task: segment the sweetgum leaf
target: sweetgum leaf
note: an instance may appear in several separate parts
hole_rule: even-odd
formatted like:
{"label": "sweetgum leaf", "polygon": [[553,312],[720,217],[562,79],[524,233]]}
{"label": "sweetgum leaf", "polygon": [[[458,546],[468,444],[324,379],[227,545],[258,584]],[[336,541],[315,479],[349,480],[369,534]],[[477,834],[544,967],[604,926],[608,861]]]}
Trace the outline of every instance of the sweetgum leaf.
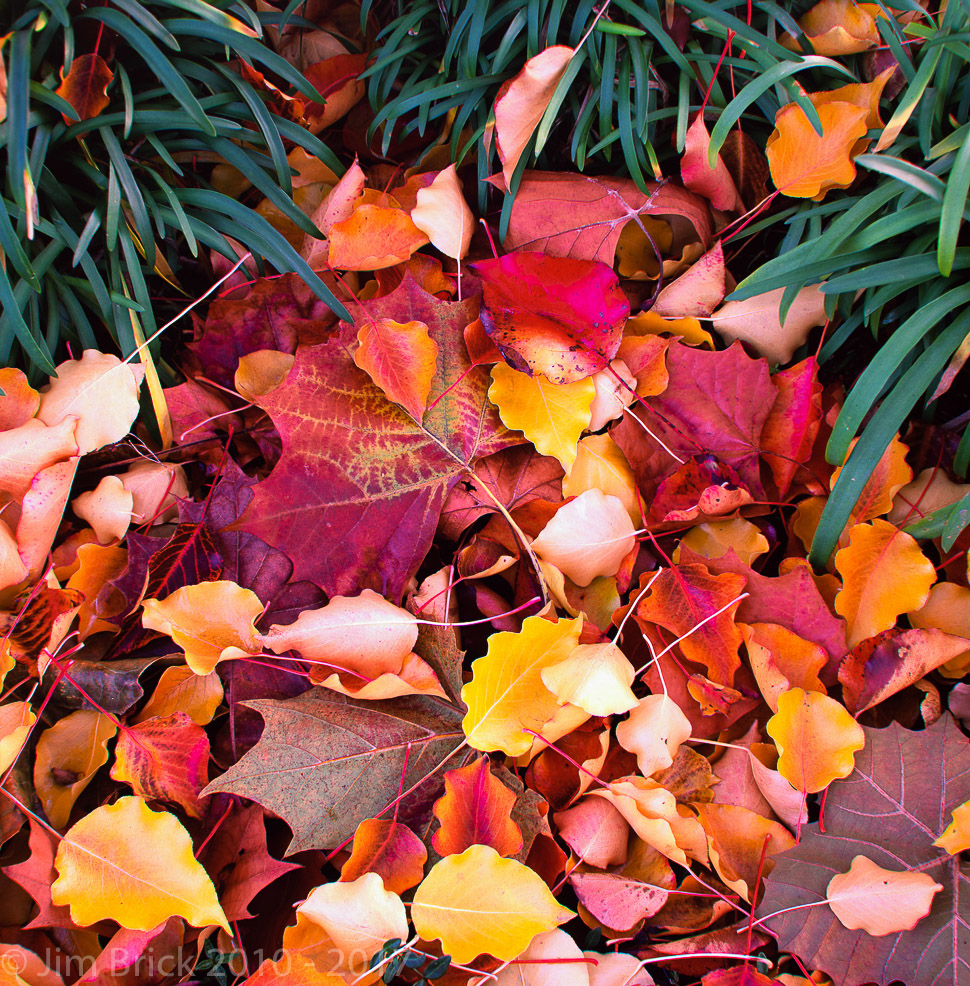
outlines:
{"label": "sweetgum leaf", "polygon": [[[266,724],[261,739],[234,765],[205,789],[203,796],[221,791],[249,798],[283,818],[294,833],[286,855],[311,848],[334,847],[352,835],[361,821],[378,815],[397,795],[403,768],[405,790],[417,783],[458,747],[464,738],[458,711],[440,701],[412,696],[391,701],[357,702],[327,692],[324,698],[311,691],[285,701],[262,699],[242,703],[261,714]],[[401,802],[399,816],[403,820],[418,807],[425,806],[440,793],[441,783],[437,775]]]}
{"label": "sweetgum leaf", "polygon": [[353,326],[321,345],[299,347],[294,366],[283,385],[259,400],[280,431],[284,453],[269,478],[254,487],[255,499],[237,525],[287,553],[295,564],[293,578],[314,580],[330,595],[353,595],[368,587],[395,601],[428,552],[447,493],[477,459],[523,441],[504,427],[487,399],[488,368],[472,367],[464,344],[463,329],[478,316],[478,298],[458,302],[442,301],[424,291],[408,273],[393,293],[351,308],[357,324],[380,318],[424,322],[438,348],[436,372],[431,388],[432,406],[419,422],[387,397],[352,360],[357,341]]}
{"label": "sweetgum leaf", "polygon": [[[923,732],[912,732],[895,723],[885,730],[865,728],[866,747],[856,755],[856,770],[848,777],[829,786],[824,809],[824,834],[817,823],[802,827],[800,844],[773,857],[777,865],[766,881],[766,894],[756,913],[760,920],[787,908],[796,908],[767,919],[764,924],[777,937],[780,949],[797,954],[809,968],[824,970],[838,986],[903,981],[909,986],[939,986],[964,982],[970,974],[970,871],[960,856],[950,856],[932,844],[949,823],[952,811],[970,797],[970,743],[948,713]],[[849,871],[854,857],[861,854],[889,870],[923,872],[945,887],[934,899],[930,913],[911,929],[876,938],[861,930],[847,930],[827,905],[797,907],[826,899],[826,888],[835,874]]]}

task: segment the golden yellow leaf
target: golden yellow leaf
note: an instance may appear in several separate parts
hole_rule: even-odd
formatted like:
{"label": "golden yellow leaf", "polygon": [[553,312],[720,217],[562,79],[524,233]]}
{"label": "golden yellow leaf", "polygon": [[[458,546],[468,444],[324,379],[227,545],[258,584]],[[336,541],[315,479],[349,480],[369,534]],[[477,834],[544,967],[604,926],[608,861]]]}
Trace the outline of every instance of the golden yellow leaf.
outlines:
{"label": "golden yellow leaf", "polygon": [[951,822],[938,839],[934,841],[933,845],[942,848],[951,855],[970,849],[970,800],[953,809]]}
{"label": "golden yellow leaf", "polygon": [[259,652],[260,648],[254,624],[264,609],[256,594],[230,581],[215,581],[180,587],[162,600],[144,600],[142,622],[145,627],[167,634],[184,650],[188,666],[195,674],[208,675],[221,660],[235,659]]}
{"label": "golden yellow leaf", "polygon": [[836,56],[859,53],[877,46],[881,42],[875,19],[881,11],[877,3],[859,3],[854,0],[821,0],[799,19],[799,25],[805,33],[817,54],[825,56]]}
{"label": "golden yellow leaf", "polygon": [[[173,814],[151,811],[140,797],[123,797],[112,805],[98,807],[71,827],[59,844],[54,864],[59,875],[51,886],[51,900],[57,906],[69,906],[73,922],[84,927],[108,918],[131,930],[148,931],[173,916],[181,916],[193,927],[220,926],[230,935],[232,930],[220,905],[213,884],[200,863],[194,857],[191,837]],[[162,850],[165,862],[159,863]]]}
{"label": "golden yellow leaf", "polygon": [[835,566],[842,578],[843,586],[835,601],[835,610],[848,621],[847,640],[850,648],[867,638],[893,627],[901,614],[920,609],[928,599],[931,587],[936,580],[935,568],[922,552],[913,538],[882,519],[874,519],[871,523],[855,525],[849,533],[849,545],[836,553]]}
{"label": "golden yellow leaf", "polygon": [[[956,636],[970,637],[970,589],[953,582],[941,582],[933,586],[928,599],[921,609],[907,614],[909,620],[913,627],[926,629],[935,628]],[[936,669],[947,678],[957,679],[964,677],[970,669],[970,640],[968,640],[968,650]]]}
{"label": "golden yellow leaf", "polygon": [[856,170],[851,156],[857,142],[867,131],[867,110],[846,101],[835,101],[816,106],[822,125],[821,137],[816,133],[804,111],[795,103],[785,104],[775,116],[775,129],[766,142],[766,152],[773,182],[778,190],[787,196],[820,199],[830,188],[846,188],[855,178]]}
{"label": "golden yellow leaf", "polygon": [[462,724],[469,746],[484,752],[500,750],[513,757],[528,752],[535,738],[524,730],[531,729],[554,742],[557,720],[575,721],[577,711],[581,716],[577,725],[589,716],[572,706],[562,706],[542,682],[541,671],[566,659],[577,646],[582,625],[582,618],[552,622],[535,615],[523,621],[521,632],[495,632],[489,637],[487,653],[472,664],[472,680],[462,688],[461,697],[468,709]]}
{"label": "golden yellow leaf", "polygon": [[149,700],[130,721],[137,724],[153,717],[165,717],[180,711],[184,712],[198,725],[203,726],[210,723],[223,698],[223,687],[218,674],[197,675],[188,667],[175,666],[164,670]]}
{"label": "golden yellow leaf", "polygon": [[926,873],[889,870],[881,867],[864,855],[858,855],[853,858],[849,871],[833,876],[826,888],[826,900],[840,922],[850,930],[860,929],[873,936],[878,937],[913,929],[919,921],[930,912],[934,895],[945,888]]}
{"label": "golden yellow leaf", "polygon": [[803,638],[781,625],[768,623],[755,623],[750,625],[739,624],[745,643],[751,667],[763,696],[773,712],[777,712],[777,695],[795,686],[825,694],[827,690],[817,675],[828,661],[828,654],[820,645]]}
{"label": "golden yellow leaf", "polygon": [[257,403],[259,398],[270,393],[282,384],[295,362],[295,358],[292,354],[266,349],[242,355],[234,375],[234,385],[241,397],[250,402]]}
{"label": "golden yellow leaf", "polygon": [[793,688],[777,696],[778,712],[767,721],[766,729],[779,751],[778,772],[798,790],[808,794],[824,790],[834,779],[847,777],[854,770],[854,754],[865,746],[865,734],[843,705],[834,699],[817,692],[807,692],[800,688]]}
{"label": "golden yellow leaf", "polygon": [[0,707],[0,773],[5,772],[16,760],[28,736],[36,717],[28,702],[11,702]]}
{"label": "golden yellow leaf", "polygon": [[513,859],[503,859],[492,847],[475,844],[459,854],[448,856],[436,863],[415,893],[410,914],[416,931],[424,941],[440,940],[443,952],[451,955],[456,963],[465,964],[484,952],[504,961],[516,958],[530,943],[537,934],[551,930],[573,917],[573,912],[558,904],[546,885],[534,871]]}
{"label": "golden yellow leaf", "polygon": [[538,556],[556,566],[577,585],[586,586],[597,576],[613,576],[618,572],[624,559],[636,546],[635,529],[621,501],[594,488],[585,492],[561,506],[533,542],[532,547]]}
{"label": "golden yellow leaf", "polygon": [[[754,560],[769,550],[769,543],[758,527],[744,518],[737,517],[726,520],[707,522],[692,528],[682,537],[682,543],[701,556],[712,559],[722,557],[731,549],[745,565],[751,565]],[[679,546],[673,557],[674,563],[679,563]]]}
{"label": "golden yellow leaf", "polygon": [[567,472],[576,459],[578,438],[590,422],[590,408],[595,395],[595,386],[590,378],[567,384],[553,384],[540,374],[532,376],[516,371],[503,362],[498,362],[492,371],[493,382],[489,389],[489,398],[498,408],[501,419],[508,428],[521,431],[540,453],[556,457]]}
{"label": "golden yellow leaf", "polygon": [[579,441],[576,458],[562,484],[563,497],[577,496],[590,489],[597,488],[605,494],[619,498],[634,524],[638,524],[641,513],[633,472],[623,452],[607,432],[600,435],[589,435]]}

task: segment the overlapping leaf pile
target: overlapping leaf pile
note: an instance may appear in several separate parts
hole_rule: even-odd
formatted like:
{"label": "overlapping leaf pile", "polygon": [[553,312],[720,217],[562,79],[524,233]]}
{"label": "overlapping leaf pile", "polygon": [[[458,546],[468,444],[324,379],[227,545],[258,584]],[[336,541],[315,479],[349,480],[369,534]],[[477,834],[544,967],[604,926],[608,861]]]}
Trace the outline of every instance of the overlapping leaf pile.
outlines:
{"label": "overlapping leaf pile", "polygon": [[[0,827],[4,856],[2,973],[15,983],[137,982],[354,983],[649,984],[651,967],[701,978],[706,985],[961,981],[970,961],[962,852],[970,847],[970,748],[959,723],[970,721],[969,538],[953,509],[970,490],[947,477],[954,444],[934,431],[896,437],[862,491],[826,572],[812,570],[805,555],[838,473],[821,454],[843,396],[839,383],[822,384],[812,355],[779,370],[827,318],[818,288],[803,288],[781,321],[780,292],[724,303],[731,280],[719,232],[769,174],[786,194],[816,196],[852,180],[852,158],[879,121],[880,80],[813,96],[824,130],[813,139],[786,107],[762,169],[710,162],[703,117],[691,125],[682,179],[641,194],[631,182],[527,171],[511,215],[509,253],[491,258],[472,236],[473,218],[454,167],[370,180],[356,162],[340,180],[322,181],[311,211],[327,239],[299,241],[310,263],[328,266],[354,320],[339,321],[291,274],[237,284],[210,305],[185,358],[187,380],[164,394],[175,442],[159,449],[135,423],[142,370],[89,350],[38,393],[16,369],[0,374],[0,603],[3,607]],[[495,114],[506,172],[541,117]],[[499,100],[535,86],[534,65]]]}

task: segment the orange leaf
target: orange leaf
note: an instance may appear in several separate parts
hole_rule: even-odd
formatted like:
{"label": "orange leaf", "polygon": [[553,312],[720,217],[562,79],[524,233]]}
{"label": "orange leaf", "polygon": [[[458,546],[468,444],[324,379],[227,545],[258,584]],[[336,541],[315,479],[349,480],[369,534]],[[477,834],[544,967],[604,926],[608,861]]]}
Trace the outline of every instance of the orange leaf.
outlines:
{"label": "orange leaf", "polygon": [[190,815],[197,818],[202,816],[198,794],[208,781],[209,740],[202,727],[195,724],[185,712],[179,711],[167,717],[150,719],[122,730],[115,751],[116,761],[110,772],[112,778],[129,784],[137,795],[150,800],[175,801]]}
{"label": "orange leaf", "polygon": [[499,156],[502,163],[506,186],[510,183],[519,160],[550,102],[558,84],[575,54],[575,49],[564,46],[552,46],[532,57],[515,77],[502,84],[495,102],[495,130]]}
{"label": "orange leaf", "polygon": [[877,3],[859,3],[854,0],[821,0],[799,19],[799,25],[805,33],[817,54],[825,56],[836,56],[860,53],[880,44],[880,36],[875,20],[880,10]]}
{"label": "orange leaf", "polygon": [[8,703],[0,707],[0,772],[5,772],[15,762],[28,738],[31,728],[37,719],[28,702],[21,701]]}
{"label": "orange leaf", "polygon": [[[55,93],[62,97],[75,109],[81,121],[93,118],[100,114],[110,101],[106,93],[107,87],[114,78],[114,74],[102,57],[97,54],[83,54],[75,57],[66,76],[62,75],[62,81]],[[62,113],[65,123],[75,122]]]}
{"label": "orange leaf", "polygon": [[777,699],[778,712],[767,721],[766,729],[779,751],[778,772],[802,793],[816,793],[823,790],[835,779],[846,777],[854,770],[854,754],[865,746],[865,733],[840,702],[816,692],[807,692],[799,687],[780,694]]}
{"label": "orange leaf", "polygon": [[386,890],[399,895],[422,881],[423,867],[428,857],[426,847],[413,831],[404,824],[390,819],[365,819],[358,826],[354,835],[351,855],[342,866],[340,882],[351,882],[371,871],[382,878]]}
{"label": "orange leaf", "polygon": [[[200,863],[194,858],[191,837],[173,814],[151,811],[141,798],[125,796],[112,805],[98,807],[73,826],[59,844],[54,865],[60,875],[50,888],[54,905],[70,905],[72,921],[84,927],[108,918],[131,930],[148,931],[173,916],[180,916],[195,927],[218,925],[231,935],[230,926],[218,901],[214,886]],[[164,847],[164,865],[159,866],[159,850]]]}
{"label": "orange leaf", "polygon": [[153,717],[164,717],[180,711],[188,715],[199,726],[207,725],[212,719],[223,698],[223,686],[217,674],[197,675],[187,667],[171,667],[164,670],[149,700],[131,721],[138,723]]}
{"label": "orange leaf", "polygon": [[920,609],[929,598],[930,589],[937,577],[933,564],[926,558],[913,538],[882,519],[875,519],[871,523],[854,525],[849,534],[849,545],[836,553],[835,566],[842,577],[843,585],[835,600],[835,610],[846,619],[848,626],[847,639],[850,649],[866,638],[893,627],[901,614]]}
{"label": "orange leaf", "polygon": [[760,689],[772,711],[777,712],[777,695],[795,686],[823,694],[827,691],[817,675],[828,661],[828,654],[819,644],[806,640],[781,625],[770,623],[756,623],[741,626],[750,663]]}
{"label": "orange leaf", "polygon": [[952,819],[950,823],[938,839],[934,841],[933,845],[942,848],[951,855],[970,849],[970,800],[955,808],[952,812]]}
{"label": "orange leaf", "polygon": [[363,322],[357,334],[360,345],[354,354],[354,363],[365,371],[390,400],[403,406],[417,422],[421,422],[427,406],[428,397],[437,368],[438,346],[430,337],[427,324],[419,321],[400,323],[388,317]]}
{"label": "orange leaf", "polygon": [[680,164],[683,184],[692,191],[707,197],[715,208],[724,211],[744,211],[744,205],[730,172],[718,153],[713,169],[709,164],[708,153],[710,139],[703,113],[698,113],[687,131],[684,152]]}
{"label": "orange leaf", "polygon": [[408,260],[414,251],[429,242],[429,238],[416,227],[407,213],[401,209],[364,203],[355,209],[349,218],[333,224],[330,231],[330,245],[328,261],[331,267],[346,270],[369,271],[389,267]]}
{"label": "orange leaf", "polygon": [[773,180],[779,191],[788,196],[821,199],[830,188],[845,188],[854,180],[856,171],[851,156],[857,141],[866,133],[867,111],[848,102],[837,101],[816,106],[822,125],[822,136],[816,133],[803,110],[796,103],[789,103],[780,109],[775,118],[775,130],[767,140],[766,151]]}
{"label": "orange leaf", "polygon": [[468,766],[448,771],[444,776],[446,793],[434,803],[433,813],[442,825],[431,839],[434,849],[443,856],[460,853],[474,844],[491,846],[502,856],[514,856],[522,847],[522,835],[518,825],[511,819],[511,812],[516,800],[516,795],[491,773],[489,757],[483,756]]}
{"label": "orange leaf", "polygon": [[926,873],[889,870],[881,867],[864,855],[858,855],[853,858],[849,871],[833,876],[826,888],[826,900],[840,922],[850,930],[863,929],[867,934],[878,937],[913,929],[919,921],[929,913],[935,895],[945,888]]}

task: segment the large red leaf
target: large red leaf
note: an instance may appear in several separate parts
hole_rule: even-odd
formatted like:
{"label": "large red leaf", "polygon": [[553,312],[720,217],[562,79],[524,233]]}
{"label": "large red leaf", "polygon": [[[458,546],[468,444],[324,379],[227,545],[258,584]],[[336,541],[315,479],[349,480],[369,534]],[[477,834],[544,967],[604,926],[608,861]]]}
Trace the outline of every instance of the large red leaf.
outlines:
{"label": "large red leaf", "polygon": [[294,578],[315,581],[331,595],[350,595],[368,587],[391,599],[398,599],[428,551],[447,492],[478,458],[523,441],[504,427],[487,399],[488,369],[471,366],[461,331],[477,316],[478,298],[446,303],[427,293],[408,274],[393,293],[351,309],[356,319],[391,317],[402,321],[424,321],[438,347],[437,369],[431,392],[431,406],[420,424],[387,397],[353,361],[356,333],[351,326],[324,344],[300,348],[286,382],[259,401],[281,433],[284,454],[268,479],[254,487],[255,498],[238,525],[287,553],[294,563]]}
{"label": "large red leaf", "polygon": [[[818,823],[803,827],[799,844],[775,857],[775,868],[766,881],[766,895],[757,912],[759,919],[789,909],[766,920],[766,926],[778,939],[780,949],[797,954],[809,968],[825,971],[838,986],[856,986],[863,983],[887,984],[900,979],[909,986],[939,986],[966,982],[970,972],[970,940],[966,931],[970,917],[970,873],[961,855],[951,856],[932,844],[950,822],[952,811],[970,798],[970,743],[948,713],[923,732],[911,732],[895,723],[885,730],[866,729],[866,746],[856,757],[856,768],[848,778],[834,782],[828,789],[824,810],[824,835]],[[847,930],[824,901],[829,882],[838,873],[847,873],[855,856],[863,855],[888,870],[925,873],[945,887],[934,899],[930,912],[911,930],[875,937],[862,930]]]}
{"label": "large red leaf", "polygon": [[556,257],[541,253],[523,252],[478,262],[471,266],[482,279],[483,301],[480,317],[486,332],[513,368],[531,375],[538,372],[556,384],[573,383],[606,368],[617,352],[631,307],[611,266],[593,261]]}

